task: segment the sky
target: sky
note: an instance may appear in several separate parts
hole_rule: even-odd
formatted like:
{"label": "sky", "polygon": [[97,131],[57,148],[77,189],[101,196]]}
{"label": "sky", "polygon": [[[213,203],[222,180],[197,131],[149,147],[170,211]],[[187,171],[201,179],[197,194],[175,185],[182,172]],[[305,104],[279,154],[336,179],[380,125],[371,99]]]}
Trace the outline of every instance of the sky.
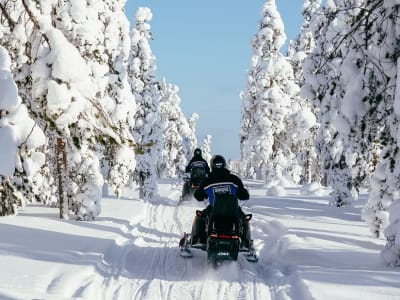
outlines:
{"label": "sky", "polygon": [[[221,0],[217,1],[209,0],[197,1],[171,0],[167,1],[153,0],[127,1],[126,8],[127,15],[131,22],[136,8],[142,6],[147,6],[152,10],[153,16],[151,23],[153,38],[151,45],[153,53],[156,57],[157,69],[157,75],[160,79],[165,77],[167,82],[178,85],[180,89],[181,105],[184,114],[188,117],[194,112],[198,113],[200,117],[197,124],[197,131],[198,145],[201,146],[206,135],[212,135],[211,154],[221,154],[227,158],[240,159],[239,135],[241,116],[241,100],[239,94],[244,89],[246,82],[246,72],[249,66],[251,53],[250,44],[251,37],[257,32],[260,17],[260,13],[264,0],[237,1]],[[285,25],[285,32],[289,39],[294,39],[297,35],[302,22],[301,7],[303,0],[276,0],[277,6]],[[286,51],[285,46],[282,51]]]}
{"label": "sky", "polygon": [[59,210],[55,207],[31,204],[20,210],[18,216],[0,217],[0,300],[44,299],[49,300],[79,299],[83,300],[102,299],[127,300],[181,299],[204,300],[224,299],[303,300],[370,300],[374,299],[391,300],[400,299],[400,268],[385,267],[380,260],[380,251],[386,242],[382,239],[374,239],[359,214],[368,194],[363,193],[354,207],[336,208],[329,205],[329,190],[316,187],[304,189],[298,186],[287,186],[278,193],[273,193],[262,182],[244,181],[250,192],[251,200],[241,202],[243,211],[254,214],[251,221],[252,235],[259,259],[257,263],[250,263],[240,254],[237,262],[224,265],[214,271],[206,262],[206,252],[193,248],[193,258],[180,258],[178,243],[184,231],[189,231],[196,209],[201,209],[206,204],[194,200],[178,203],[182,185],[181,179],[159,181],[159,195],[149,201],[139,200],[136,190],[129,191],[119,200],[112,195],[104,196],[101,203],[102,213],[92,222],[59,219]]}

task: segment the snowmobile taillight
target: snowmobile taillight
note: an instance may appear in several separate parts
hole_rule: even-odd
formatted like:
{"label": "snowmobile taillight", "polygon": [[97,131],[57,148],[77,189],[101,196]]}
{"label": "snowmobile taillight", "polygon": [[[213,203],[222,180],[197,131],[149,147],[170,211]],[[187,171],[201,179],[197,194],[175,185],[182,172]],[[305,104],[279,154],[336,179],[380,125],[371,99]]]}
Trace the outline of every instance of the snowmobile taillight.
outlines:
{"label": "snowmobile taillight", "polygon": [[196,210],[196,215],[199,217],[201,217],[203,212],[200,210]]}
{"label": "snowmobile taillight", "polygon": [[235,235],[231,235],[219,234],[211,234],[210,237],[216,238],[231,239],[239,239],[239,236]]}

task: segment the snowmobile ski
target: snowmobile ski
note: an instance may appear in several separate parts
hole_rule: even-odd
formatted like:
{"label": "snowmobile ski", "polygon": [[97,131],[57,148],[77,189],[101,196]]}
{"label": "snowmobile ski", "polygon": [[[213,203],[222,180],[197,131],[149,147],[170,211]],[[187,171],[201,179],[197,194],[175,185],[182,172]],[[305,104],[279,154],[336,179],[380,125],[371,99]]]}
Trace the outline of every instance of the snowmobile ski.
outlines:
{"label": "snowmobile ski", "polygon": [[188,248],[181,248],[180,251],[180,256],[183,257],[187,258],[191,258],[193,255],[192,251]]}
{"label": "snowmobile ski", "polygon": [[248,252],[250,253],[244,253],[245,259],[250,262],[254,263],[258,262],[258,258],[256,254],[257,253]]}
{"label": "snowmobile ski", "polygon": [[179,244],[180,252],[180,256],[188,258],[193,256],[192,252],[189,247],[190,247],[189,239],[190,235],[185,232],[183,237],[180,241]]}
{"label": "snowmobile ski", "polygon": [[258,258],[255,250],[253,244],[253,240],[251,240],[250,244],[250,248],[248,252],[247,253],[243,253],[247,261],[255,263],[258,262]]}

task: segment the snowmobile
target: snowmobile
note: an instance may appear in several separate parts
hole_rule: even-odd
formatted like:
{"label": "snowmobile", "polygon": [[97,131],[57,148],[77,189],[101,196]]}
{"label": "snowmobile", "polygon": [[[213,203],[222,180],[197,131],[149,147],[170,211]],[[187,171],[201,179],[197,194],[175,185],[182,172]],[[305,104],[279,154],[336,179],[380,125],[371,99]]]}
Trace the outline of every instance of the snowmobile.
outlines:
{"label": "snowmobile", "polygon": [[[239,252],[245,252],[245,258],[251,262],[257,262],[258,259],[253,246],[252,239],[248,248],[240,248],[241,243],[240,234],[243,221],[249,221],[252,217],[251,213],[244,216],[245,220],[241,220],[239,216],[239,210],[237,198],[228,194],[215,199],[211,212],[207,218],[206,225],[206,244],[198,246],[198,244],[192,245],[190,234],[184,233],[184,237],[180,241],[179,245],[180,249],[180,255],[183,257],[193,257],[191,248],[197,248],[207,252],[207,260],[210,265],[215,268],[223,263],[233,261],[237,261]],[[199,210],[195,212],[199,217],[203,212]]]}
{"label": "snowmobile", "polygon": [[183,178],[184,182],[182,194],[181,199],[183,201],[192,199],[194,193],[199,187],[202,181],[206,178],[206,174],[202,164],[200,168],[195,165],[192,169],[190,173],[185,173]]}

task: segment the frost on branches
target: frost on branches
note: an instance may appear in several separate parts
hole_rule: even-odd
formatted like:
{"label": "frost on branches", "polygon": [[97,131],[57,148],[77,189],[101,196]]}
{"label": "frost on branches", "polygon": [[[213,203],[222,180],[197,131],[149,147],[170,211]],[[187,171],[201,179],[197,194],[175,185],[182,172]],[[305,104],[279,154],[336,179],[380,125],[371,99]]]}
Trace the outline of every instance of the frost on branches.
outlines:
{"label": "frost on branches", "polygon": [[40,200],[40,191],[41,175],[41,168],[45,163],[45,158],[44,147],[46,140],[43,132],[29,116],[26,106],[22,104],[19,96],[17,87],[11,75],[11,60],[6,49],[0,45],[0,152],[0,215],[17,214],[17,206],[24,206],[27,201]]}

